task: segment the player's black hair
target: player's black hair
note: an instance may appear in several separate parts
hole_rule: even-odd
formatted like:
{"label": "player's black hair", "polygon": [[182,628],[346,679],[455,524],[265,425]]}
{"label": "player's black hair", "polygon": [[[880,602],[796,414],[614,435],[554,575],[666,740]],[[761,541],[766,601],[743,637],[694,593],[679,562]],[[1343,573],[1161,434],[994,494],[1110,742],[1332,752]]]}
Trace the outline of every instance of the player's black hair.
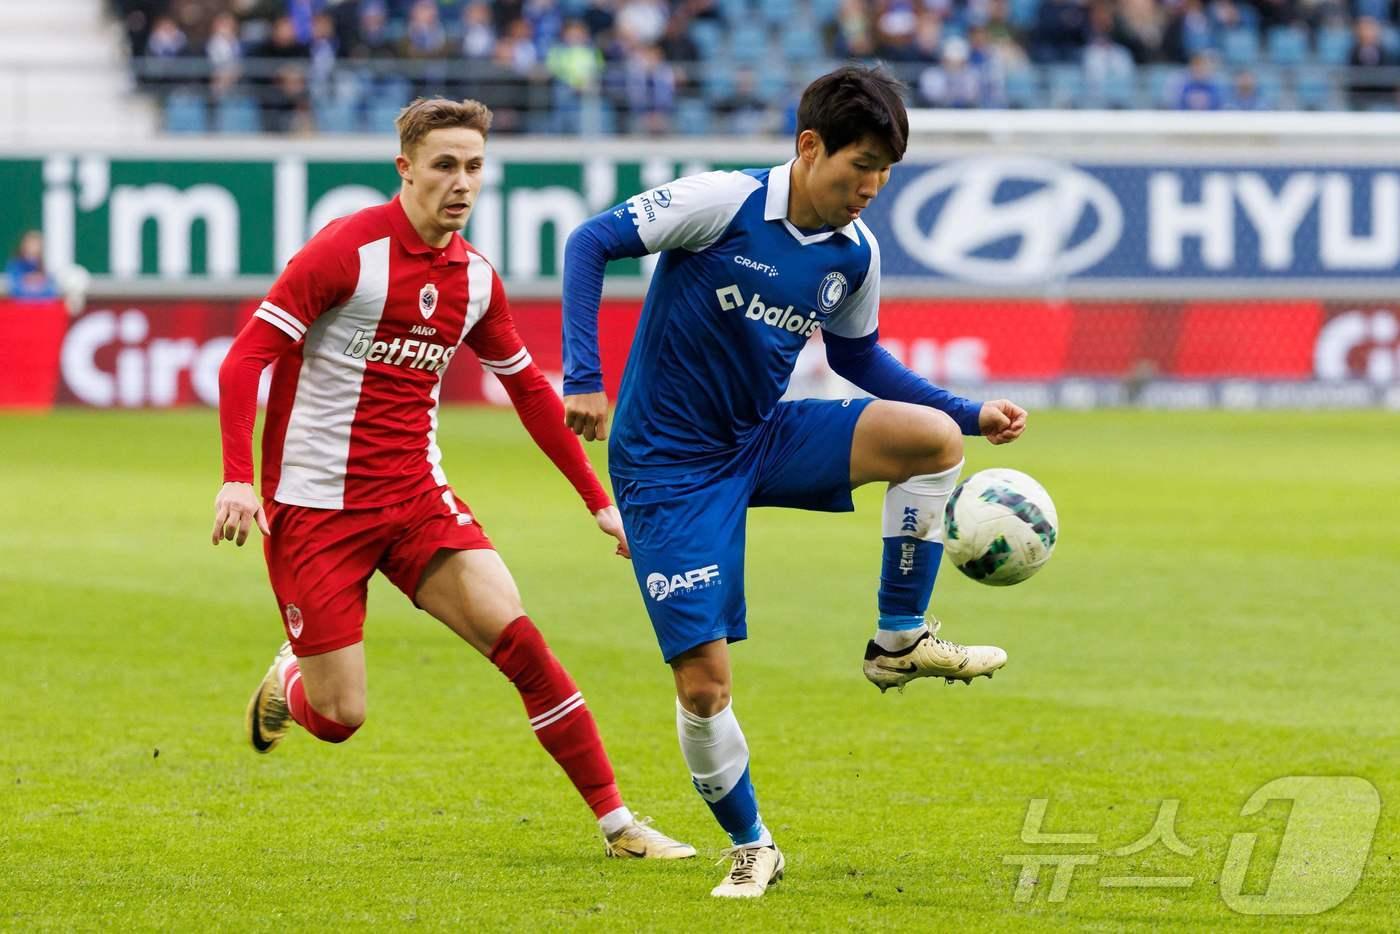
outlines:
{"label": "player's black hair", "polygon": [[820,137],[828,153],[833,154],[869,134],[885,143],[897,161],[902,159],[907,148],[908,118],[902,95],[904,84],[878,67],[847,65],[816,79],[804,90],[797,109],[797,134],[812,128]]}

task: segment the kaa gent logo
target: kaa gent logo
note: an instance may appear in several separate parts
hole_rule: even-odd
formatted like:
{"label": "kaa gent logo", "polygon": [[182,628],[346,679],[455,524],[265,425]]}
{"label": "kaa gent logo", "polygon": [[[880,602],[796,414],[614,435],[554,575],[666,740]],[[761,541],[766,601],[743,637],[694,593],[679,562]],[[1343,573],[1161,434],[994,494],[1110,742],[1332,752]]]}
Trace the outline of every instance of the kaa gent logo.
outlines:
{"label": "kaa gent logo", "polygon": [[[1029,284],[1066,277],[1095,265],[1115,247],[1123,230],[1122,210],[1115,196],[1101,181],[1065,163],[1028,157],[1020,158],[963,160],[947,163],[920,176],[901,190],[891,215],[893,231],[904,250],[921,263],[952,278],[994,285]],[[930,219],[928,205],[934,201],[942,201]]]}
{"label": "kaa gent logo", "polygon": [[716,563],[667,577],[663,573],[655,572],[648,575],[646,582],[648,595],[659,602],[663,601],[683,590],[688,592],[698,589],[704,589],[718,584],[720,580],[719,567]]}

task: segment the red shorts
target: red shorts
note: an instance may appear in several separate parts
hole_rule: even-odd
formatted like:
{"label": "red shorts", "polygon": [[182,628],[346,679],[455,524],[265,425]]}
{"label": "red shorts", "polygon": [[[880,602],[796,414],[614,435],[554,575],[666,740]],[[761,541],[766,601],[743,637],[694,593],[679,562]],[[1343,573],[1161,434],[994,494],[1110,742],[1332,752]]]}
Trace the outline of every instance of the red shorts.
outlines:
{"label": "red shorts", "polygon": [[264,539],[264,549],[271,583],[295,656],[321,655],[362,641],[368,580],[377,569],[413,600],[425,568],[439,550],[489,549],[494,547],[465,504],[446,485],[391,506],[368,509],[329,510],[265,501],[272,534]]}

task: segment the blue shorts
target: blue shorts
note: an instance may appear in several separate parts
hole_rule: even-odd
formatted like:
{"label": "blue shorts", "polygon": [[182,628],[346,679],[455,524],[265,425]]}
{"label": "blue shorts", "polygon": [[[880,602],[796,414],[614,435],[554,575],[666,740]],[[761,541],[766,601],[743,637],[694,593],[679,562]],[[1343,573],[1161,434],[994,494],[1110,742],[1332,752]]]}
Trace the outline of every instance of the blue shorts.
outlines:
{"label": "blue shorts", "polygon": [[764,429],[717,472],[690,476],[679,482],[616,478],[613,486],[632,553],[632,565],[664,658],[667,662],[695,646],[721,638],[733,643],[747,638],[744,581],[746,514],[748,507],[775,506],[833,512],[851,511],[850,452],[856,423],[870,399],[806,400],[779,404]]}

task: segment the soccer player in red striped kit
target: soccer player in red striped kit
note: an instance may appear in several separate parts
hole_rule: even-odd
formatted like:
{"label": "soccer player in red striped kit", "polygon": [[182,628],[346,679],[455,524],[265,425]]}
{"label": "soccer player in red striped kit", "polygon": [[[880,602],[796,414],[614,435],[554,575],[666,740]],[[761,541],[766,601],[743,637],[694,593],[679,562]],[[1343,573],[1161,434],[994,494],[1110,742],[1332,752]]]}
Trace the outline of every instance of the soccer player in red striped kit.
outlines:
{"label": "soccer player in red striped kit", "polygon": [[[295,722],[323,741],[347,740],[365,720],[366,667],[362,640],[368,578],[379,569],[412,600],[492,661],[519,690],[536,737],[563,769],[599,820],[609,856],[675,859],[696,853],[634,817],[624,805],[595,723],[578,689],[526,614],[513,579],[470,509],[447,484],[435,435],[441,376],[462,343],[502,382],[529,434],[577,490],[603,532],[617,539],[618,554],[629,554],[620,518],[565,421],[562,403],[521,342],[511,319],[501,281],[489,263],[460,236],[480,186],[491,111],[479,102],[419,99],[399,115],[401,193],[391,201],[330,223],[293,258],[231,348],[220,372],[224,483],[216,499],[212,540],[243,544],[254,522],[262,532],[269,574],[288,638],[247,708],[248,736],[257,752],[271,751]],[[264,429],[261,497],[254,491],[251,443],[260,373],[275,361]]]}

